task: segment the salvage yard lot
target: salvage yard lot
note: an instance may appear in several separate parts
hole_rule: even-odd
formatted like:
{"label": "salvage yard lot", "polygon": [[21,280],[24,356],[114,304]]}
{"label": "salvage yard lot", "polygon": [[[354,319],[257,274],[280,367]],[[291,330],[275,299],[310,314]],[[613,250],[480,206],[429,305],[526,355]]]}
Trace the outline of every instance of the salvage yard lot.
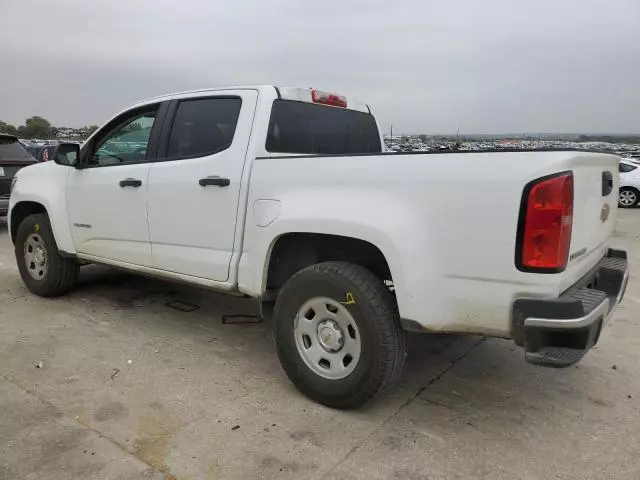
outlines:
{"label": "salvage yard lot", "polygon": [[301,478],[358,479],[627,479],[640,479],[640,314],[640,282],[633,274],[640,270],[640,210],[620,210],[615,243],[629,250],[632,274],[626,297],[596,346],[579,365],[562,371],[524,365],[522,353],[511,342],[470,336],[411,335],[408,363],[400,384],[363,410],[347,412],[334,411],[307,401],[290,384],[277,361],[269,324],[249,323],[257,313],[253,301],[138,277],[95,266],[83,267],[80,287],[67,298],[44,300],[27,293],[18,275],[4,219],[0,219],[0,479],[75,479],[79,480]]}

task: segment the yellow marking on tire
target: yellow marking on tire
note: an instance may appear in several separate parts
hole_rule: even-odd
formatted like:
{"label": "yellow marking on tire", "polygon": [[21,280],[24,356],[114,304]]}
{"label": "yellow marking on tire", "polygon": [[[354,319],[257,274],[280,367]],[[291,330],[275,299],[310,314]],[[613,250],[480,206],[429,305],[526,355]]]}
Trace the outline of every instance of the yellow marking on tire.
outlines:
{"label": "yellow marking on tire", "polygon": [[351,305],[356,303],[354,298],[351,292],[347,292],[346,295],[346,301],[340,303],[344,305]]}
{"label": "yellow marking on tire", "polygon": [[35,224],[34,229],[35,232],[38,232],[40,228],[39,224]]}

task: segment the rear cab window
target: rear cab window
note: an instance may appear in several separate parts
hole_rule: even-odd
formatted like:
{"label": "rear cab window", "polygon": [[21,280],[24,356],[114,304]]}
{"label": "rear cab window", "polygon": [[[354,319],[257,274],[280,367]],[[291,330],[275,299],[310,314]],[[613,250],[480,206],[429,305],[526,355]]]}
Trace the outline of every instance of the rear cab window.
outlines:
{"label": "rear cab window", "polygon": [[33,161],[33,158],[25,148],[15,137],[7,136],[0,136],[0,161],[12,161],[16,160],[25,161]]}
{"label": "rear cab window", "polygon": [[9,135],[4,135],[0,134],[0,198],[4,201],[9,199],[11,187],[10,189],[12,179],[20,168],[36,161],[33,158],[17,138]]}
{"label": "rear cab window", "polygon": [[278,99],[274,101],[272,109],[266,144],[266,151],[273,153],[316,154],[334,154],[341,155],[375,153],[382,153],[382,147],[377,125],[373,115],[355,110],[291,100]]}

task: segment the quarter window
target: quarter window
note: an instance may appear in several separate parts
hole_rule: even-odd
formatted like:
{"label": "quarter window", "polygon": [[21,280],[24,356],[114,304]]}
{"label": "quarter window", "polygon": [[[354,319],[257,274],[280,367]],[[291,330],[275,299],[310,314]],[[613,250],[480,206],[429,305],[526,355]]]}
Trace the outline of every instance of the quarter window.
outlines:
{"label": "quarter window", "polygon": [[0,160],[34,160],[27,150],[23,146],[16,138],[9,136],[4,136],[0,134]]}
{"label": "quarter window", "polygon": [[237,97],[222,97],[218,98],[206,98],[181,101],[178,105],[168,141],[167,154],[167,159],[193,158],[209,155],[225,150],[231,146],[239,116],[242,100]]}
{"label": "quarter window", "polygon": [[638,167],[623,163],[620,163],[619,166],[619,172],[623,173],[627,173],[632,171],[636,169]]}
{"label": "quarter window", "polygon": [[266,151],[280,153],[317,154],[337,154],[341,155],[375,153],[381,153],[382,149],[378,129],[373,115],[366,113],[348,109],[288,100],[274,100],[266,144]]}

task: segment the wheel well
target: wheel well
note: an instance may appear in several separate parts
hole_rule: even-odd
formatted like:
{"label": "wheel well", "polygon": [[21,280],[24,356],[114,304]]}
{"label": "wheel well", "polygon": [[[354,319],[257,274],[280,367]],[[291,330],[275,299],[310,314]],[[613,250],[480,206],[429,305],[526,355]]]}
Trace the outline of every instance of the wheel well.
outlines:
{"label": "wheel well", "polygon": [[327,261],[346,261],[357,264],[371,271],[383,281],[392,281],[390,269],[384,256],[378,248],[369,242],[358,239],[336,235],[305,233],[290,233],[279,237],[273,247],[268,268],[265,300],[274,300],[278,291],[291,276],[300,270],[311,265]]}
{"label": "wheel well", "polygon": [[630,186],[622,186],[618,189],[621,190],[631,190],[639,194],[640,194],[640,190],[638,188]]}
{"label": "wheel well", "polygon": [[42,204],[35,202],[25,202],[18,202],[11,211],[11,221],[10,230],[12,242],[15,242],[18,229],[23,220],[32,214],[43,213],[47,213],[46,209]]}

